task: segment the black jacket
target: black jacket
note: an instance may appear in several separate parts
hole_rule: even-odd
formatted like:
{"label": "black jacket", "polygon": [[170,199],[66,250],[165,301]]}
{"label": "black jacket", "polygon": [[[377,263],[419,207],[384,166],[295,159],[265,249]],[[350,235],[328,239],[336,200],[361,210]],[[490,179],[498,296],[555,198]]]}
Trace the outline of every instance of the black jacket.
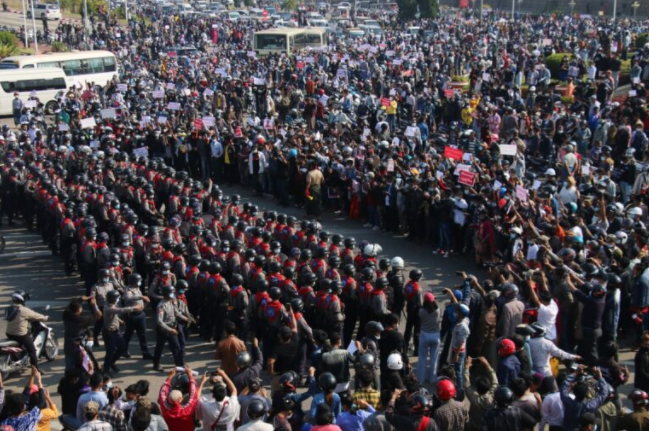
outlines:
{"label": "black jacket", "polygon": [[258,377],[263,367],[263,357],[262,353],[258,347],[252,346],[252,365],[244,369],[239,371],[232,377],[232,381],[238,392],[241,393],[244,388],[248,386],[249,382]]}

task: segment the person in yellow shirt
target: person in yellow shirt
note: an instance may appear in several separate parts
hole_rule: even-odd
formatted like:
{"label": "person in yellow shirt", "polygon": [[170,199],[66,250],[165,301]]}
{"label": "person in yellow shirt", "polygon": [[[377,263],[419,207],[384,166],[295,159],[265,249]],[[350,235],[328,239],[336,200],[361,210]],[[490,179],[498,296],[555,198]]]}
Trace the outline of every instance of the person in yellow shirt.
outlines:
{"label": "person in yellow shirt", "polygon": [[390,96],[390,104],[386,107],[387,121],[390,128],[390,132],[394,133],[397,129],[397,118],[396,116],[398,107],[398,103],[395,96]]}
{"label": "person in yellow shirt", "polygon": [[57,406],[52,400],[48,389],[44,389],[46,403],[48,407],[41,409],[41,418],[37,424],[36,431],[51,431],[51,421],[57,419],[61,414],[58,410]]}

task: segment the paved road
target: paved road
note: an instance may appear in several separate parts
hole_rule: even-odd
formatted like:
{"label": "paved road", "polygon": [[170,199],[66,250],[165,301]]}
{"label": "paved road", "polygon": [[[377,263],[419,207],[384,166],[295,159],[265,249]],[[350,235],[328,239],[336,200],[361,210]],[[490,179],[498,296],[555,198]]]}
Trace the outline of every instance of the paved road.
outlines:
{"label": "paved road", "polygon": [[[24,22],[22,11],[11,11],[7,12],[0,12],[0,26],[6,26],[16,28],[23,26]],[[53,30],[57,28],[60,22],[61,21],[48,21],[49,30]],[[43,28],[42,22],[39,18],[35,20],[37,30],[42,30]],[[27,18],[27,27],[31,29],[33,24],[31,18]]]}

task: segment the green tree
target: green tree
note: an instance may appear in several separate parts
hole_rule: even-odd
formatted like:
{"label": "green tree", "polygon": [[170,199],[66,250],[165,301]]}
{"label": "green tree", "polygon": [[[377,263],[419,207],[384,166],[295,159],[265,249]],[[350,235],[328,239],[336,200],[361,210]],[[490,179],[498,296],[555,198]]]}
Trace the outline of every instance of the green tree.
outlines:
{"label": "green tree", "polygon": [[0,59],[14,55],[18,53],[18,47],[16,46],[0,43]]}
{"label": "green tree", "polygon": [[295,11],[297,10],[299,5],[299,1],[297,0],[284,0],[282,4],[282,9],[288,11]]}
{"label": "green tree", "polygon": [[438,0],[418,0],[419,7],[420,9],[420,13],[422,18],[436,18],[438,14],[439,10],[439,4]]}
{"label": "green tree", "polygon": [[18,41],[17,37],[13,33],[6,31],[4,32],[0,32],[0,45],[11,46],[17,47],[18,45]]}
{"label": "green tree", "polygon": [[403,20],[410,20],[415,19],[417,11],[417,0],[396,0],[399,7],[399,17]]}

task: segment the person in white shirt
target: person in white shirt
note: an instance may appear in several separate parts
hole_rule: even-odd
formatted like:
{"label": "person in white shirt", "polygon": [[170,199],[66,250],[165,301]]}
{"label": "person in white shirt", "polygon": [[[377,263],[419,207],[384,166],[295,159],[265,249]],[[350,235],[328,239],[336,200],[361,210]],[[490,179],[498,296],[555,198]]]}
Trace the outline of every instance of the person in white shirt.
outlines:
{"label": "person in white shirt", "polygon": [[558,315],[559,309],[557,304],[552,297],[548,289],[548,283],[546,275],[543,271],[537,271],[533,273],[533,278],[538,288],[538,293],[533,289],[531,289],[530,301],[532,305],[536,306],[538,310],[537,322],[545,328],[546,328],[546,334],[545,338],[553,342],[557,339],[556,320]]}
{"label": "person in white shirt", "polygon": [[535,322],[530,325],[536,332],[529,341],[532,363],[532,368],[533,372],[537,372],[547,376],[552,376],[552,371],[550,363],[550,358],[554,357],[565,360],[581,361],[581,356],[570,354],[560,349],[551,341],[545,338],[546,333],[546,329],[537,322]]}
{"label": "person in white shirt", "polygon": [[[202,421],[203,425],[203,431],[234,431],[234,423],[239,417],[240,409],[240,405],[237,397],[238,393],[236,388],[226,373],[221,368],[217,372],[223,381],[215,384],[212,390],[212,398],[200,397],[196,411],[196,415],[197,419]],[[231,394],[228,398],[227,394],[228,390]]]}
{"label": "person in white shirt", "polygon": [[214,134],[209,142],[212,167],[212,171],[215,182],[218,184],[222,182],[224,178],[224,149],[222,144],[217,138]]}
{"label": "person in white shirt", "polygon": [[546,431],[546,425],[548,425],[550,431],[556,431],[563,430],[564,408],[557,383],[553,377],[549,376],[544,379],[541,386],[547,388],[548,393],[544,397],[541,410],[542,415],[542,419],[537,430],[542,431]]}

